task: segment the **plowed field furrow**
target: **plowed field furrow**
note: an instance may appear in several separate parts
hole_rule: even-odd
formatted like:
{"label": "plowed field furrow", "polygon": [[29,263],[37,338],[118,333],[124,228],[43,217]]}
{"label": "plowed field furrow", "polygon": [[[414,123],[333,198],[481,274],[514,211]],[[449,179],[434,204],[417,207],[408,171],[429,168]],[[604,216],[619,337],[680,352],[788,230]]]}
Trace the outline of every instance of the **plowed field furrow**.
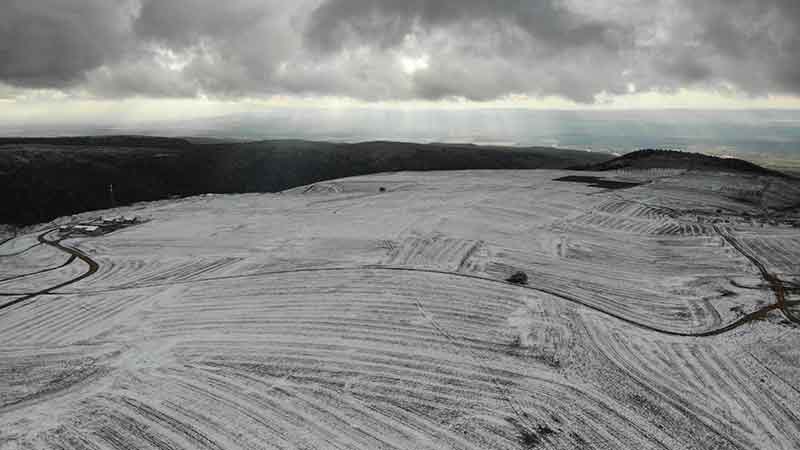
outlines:
{"label": "plowed field furrow", "polygon": [[797,257],[800,252],[800,239],[793,239],[789,236],[756,236],[748,234],[738,238],[742,244],[748,250],[767,266],[768,270],[780,274],[795,274],[800,273],[800,263]]}
{"label": "plowed field furrow", "polygon": [[[800,446],[800,422],[795,411],[787,409],[785,400],[776,397],[774,393],[768,391],[764,382],[758,380],[750,370],[746,369],[739,359],[729,359],[727,365],[732,379],[736,380],[736,386],[741,387],[740,392],[752,405],[754,412],[759,415],[762,427],[765,431],[765,435],[774,441],[774,445],[778,448],[794,448]],[[710,352],[716,359],[720,357]]]}
{"label": "plowed field furrow", "polygon": [[[365,364],[358,364],[347,360],[339,361],[321,357],[293,357],[289,355],[276,355],[278,359],[273,366],[266,364],[248,368],[260,375],[284,376],[296,383],[305,384],[314,384],[342,389],[348,392],[357,392],[367,389],[375,389],[382,392],[401,391],[420,401],[429,401],[438,398],[454,401],[465,396],[473,398],[484,396],[493,397],[494,383],[499,378],[491,376],[489,380],[476,380],[482,373],[461,373],[465,378],[457,383],[447,379],[437,381],[438,371],[418,373]],[[324,364],[329,364],[337,370],[320,367]],[[503,379],[503,383],[512,383],[513,379]],[[351,363],[354,368],[348,368]]]}
{"label": "plowed field furrow", "polygon": [[218,450],[222,448],[218,444],[198,430],[137,400],[127,396],[115,397],[106,397],[94,399],[91,405],[93,415],[101,419],[99,424],[93,424],[94,434],[105,440],[111,438],[114,443],[120,438],[123,442],[134,443],[135,448],[150,448],[169,449],[184,448],[188,446],[199,449]]}
{"label": "plowed field furrow", "polygon": [[437,235],[418,237],[406,237],[395,246],[384,261],[386,265],[433,267],[438,267],[448,270],[459,270],[475,249],[479,242],[461,239],[455,239]]}
{"label": "plowed field furrow", "polygon": [[[406,323],[417,319],[407,311],[396,311],[392,308],[375,307],[364,310],[360,310],[345,303],[339,311],[349,308],[350,312],[337,320],[328,320],[316,319],[312,321],[308,321],[307,317],[316,317],[313,309],[309,308],[282,310],[270,310],[266,311],[247,308],[238,311],[200,308],[188,308],[195,316],[190,319],[184,318],[173,318],[166,314],[156,322],[163,327],[172,325],[179,326],[206,322],[213,319],[215,315],[225,314],[225,319],[220,319],[220,325],[232,321],[257,324],[274,325],[296,320],[300,323],[327,325],[335,326],[344,322],[348,323],[354,326],[374,326],[378,329],[412,329],[416,328]],[[453,322],[458,328],[460,333],[474,339],[478,339],[496,334],[495,330],[487,330],[486,326],[491,324],[502,325],[506,321],[500,320],[482,319],[472,312],[450,311],[440,309],[435,312]],[[374,319],[360,318],[368,314],[375,317]],[[329,312],[336,312],[336,308],[331,308]],[[326,312],[324,308],[319,311]]]}
{"label": "plowed field furrow", "polygon": [[[278,323],[290,320],[303,320],[316,317],[313,308],[292,308],[288,309],[270,308],[264,310],[253,307],[238,309],[225,309],[200,307],[185,309],[195,314],[192,318],[181,317],[179,311],[162,313],[158,322],[167,326],[171,323],[180,324],[188,324],[210,320],[216,317],[223,317],[227,320],[246,320],[255,324],[262,319],[266,323]],[[417,318],[412,310],[405,308],[398,309],[389,304],[385,309],[379,304],[364,308],[350,303],[342,302],[338,308],[320,308],[324,312],[338,312],[341,317],[337,319],[316,319],[326,323],[335,325],[337,321],[343,321],[404,328],[411,326],[410,322],[414,322]],[[472,330],[479,335],[492,334],[496,331],[485,329],[487,324],[503,325],[506,321],[499,317],[493,320],[491,316],[481,319],[478,312],[440,308],[435,313],[457,322],[459,327],[465,330]]]}
{"label": "plowed field furrow", "polygon": [[[479,280],[454,277],[449,279],[447,274],[377,271],[353,269],[347,272],[337,271],[313,273],[278,274],[248,281],[251,286],[238,292],[229,300],[232,310],[249,304],[255,307],[282,307],[286,301],[302,304],[316,304],[346,307],[351,305],[363,308],[371,306],[379,308],[384,305],[391,308],[403,308],[403,302],[420,296],[435,299],[445,313],[465,309],[480,314],[501,315],[519,307],[523,299],[532,295],[515,287]],[[187,302],[175,306],[176,311],[184,308],[200,307],[219,308],[229,306],[228,302],[221,304],[215,299],[225,291],[224,283],[211,282],[187,291]],[[289,286],[277,289],[271,284],[280,278],[280,284]],[[358,279],[358,272],[370,274],[366,279]],[[294,282],[305,284],[295,289]],[[400,291],[398,286],[406,286],[406,290]],[[446,281],[447,286],[443,286],[438,280]],[[310,282],[309,278],[322,278]]]}
{"label": "plowed field furrow", "polygon": [[42,438],[48,448],[53,448],[61,450],[100,450],[102,446],[85,433],[71,427],[62,427],[57,429],[52,433],[44,436]]}
{"label": "plowed field furrow", "polygon": [[348,433],[349,425],[337,427],[325,422],[342,420],[337,416],[324,413],[315,415],[313,410],[309,411],[308,405],[301,404],[288,386],[273,386],[263,394],[254,392],[246,398],[241,398],[241,392],[237,385],[218,379],[211,379],[196,372],[190,380],[180,382],[180,386],[193,392],[192,397],[199,398],[207,397],[219,406],[240,409],[240,405],[253,406],[262,417],[266,418],[288,434],[309,444],[313,443],[324,448],[351,448],[358,445],[358,440]]}
{"label": "plowed field furrow", "polygon": [[[291,446],[293,437],[301,437],[292,433],[296,428],[291,421],[281,421],[281,415],[258,404],[258,396],[254,390],[246,396],[231,396],[222,394],[213,386],[205,384],[198,384],[189,378],[183,378],[184,372],[176,372],[166,376],[158,376],[159,382],[171,387],[171,396],[161,402],[161,407],[176,420],[195,430],[202,430],[205,435],[213,436],[216,441],[226,441],[239,446],[260,448],[271,443],[274,447],[281,448]],[[232,420],[220,420],[223,413]],[[206,440],[211,439],[207,437],[199,439]]]}
{"label": "plowed field furrow", "polygon": [[[384,365],[370,364],[353,362],[347,359],[337,360],[318,356],[296,357],[287,354],[278,355],[272,364],[266,363],[260,365],[228,363],[212,366],[219,372],[233,371],[234,375],[246,373],[261,377],[267,376],[284,379],[301,384],[314,384],[349,393],[361,392],[369,386],[384,391],[403,389],[415,393],[414,398],[422,400],[430,399],[427,393],[435,393],[454,396],[467,395],[472,398],[479,398],[493,392],[495,378],[482,372],[466,372],[451,375],[440,374],[436,368],[426,371],[416,371]],[[320,370],[321,364],[329,364],[337,370],[327,368]],[[454,378],[454,375],[464,378]]]}
{"label": "plowed field furrow", "polygon": [[[354,364],[361,363],[374,365],[378,367],[394,368],[399,371],[411,371],[422,376],[435,372],[450,380],[474,380],[480,383],[490,383],[495,375],[488,375],[493,371],[488,371],[486,375],[481,375],[482,367],[471,360],[467,361],[443,357],[445,354],[438,352],[426,358],[408,351],[409,346],[399,347],[389,347],[373,346],[366,342],[343,342],[338,345],[297,341],[289,342],[277,340],[262,341],[257,347],[247,347],[244,341],[222,345],[223,351],[218,347],[195,344],[174,350],[184,361],[201,361],[205,364],[236,367],[251,367],[255,370],[269,363],[273,357],[292,356],[307,353],[315,357],[326,357],[338,356]],[[263,347],[270,347],[270,352],[264,352]],[[453,381],[457,387],[461,382]],[[524,366],[524,362],[519,363]]]}
{"label": "plowed field furrow", "polygon": [[92,281],[93,285],[120,284],[130,282],[131,277],[140,276],[148,265],[153,263],[142,259],[124,258],[113,258],[105,257],[97,260],[100,265],[100,269],[94,276]]}
{"label": "plowed field furrow", "polygon": [[[9,337],[16,342],[22,343],[37,342],[30,339],[38,333],[52,333],[57,336],[64,337],[64,334],[56,334],[62,329],[68,328],[69,332],[75,331],[74,325],[82,320],[99,318],[104,309],[102,305],[87,306],[81,302],[76,302],[74,298],[66,297],[57,297],[48,299],[52,303],[51,307],[45,309],[34,316],[33,320],[21,323],[21,326],[16,328],[17,333]],[[56,305],[63,306],[63,309],[56,307]]]}
{"label": "plowed field furrow", "polygon": [[[321,305],[306,301],[307,297],[299,297],[297,303],[291,301],[292,296],[281,296],[281,300],[260,305],[252,301],[242,302],[230,302],[223,306],[215,306],[211,304],[197,304],[173,310],[165,310],[163,315],[168,317],[170,313],[177,313],[188,310],[200,314],[218,314],[235,311],[240,314],[256,313],[262,315],[272,315],[292,317],[302,317],[306,315],[342,313],[342,311],[360,311],[381,316],[408,315],[414,312],[410,304],[406,303],[406,299],[398,299],[398,303],[386,303],[370,302],[368,298],[360,301],[349,296],[341,302]],[[438,313],[461,320],[466,324],[484,325],[488,323],[506,322],[507,314],[503,315],[497,308],[487,311],[483,308],[476,308],[467,312],[458,309],[442,307],[435,310]]]}
{"label": "plowed field furrow", "polygon": [[[102,305],[95,305],[83,308],[84,313],[81,317],[68,320],[61,320],[57,327],[54,325],[48,326],[46,330],[42,330],[36,335],[30,335],[16,339],[19,341],[26,342],[38,342],[50,344],[65,344],[70,343],[82,338],[87,338],[100,331],[107,329],[108,325],[102,325],[112,323],[113,318],[119,314],[129,306],[126,298],[113,303]],[[85,329],[88,333],[83,333]]]}
{"label": "plowed field furrow", "polygon": [[[74,304],[69,304],[64,312],[60,312],[54,307],[54,303],[63,300],[63,297],[59,296],[58,297],[48,298],[48,302],[39,302],[25,309],[24,314],[15,314],[13,318],[17,319],[11,324],[3,328],[0,332],[4,342],[22,345],[27,343],[18,340],[18,336],[32,330],[36,330],[50,322],[56,320],[60,320],[59,313],[64,314],[77,313]],[[4,324],[11,321],[3,321]]]}
{"label": "plowed field furrow", "polygon": [[[402,345],[404,337],[416,345],[440,345],[446,342],[444,339],[422,328],[402,327],[386,327],[376,328],[370,325],[352,325],[345,327],[340,323],[323,324],[316,322],[286,320],[267,323],[260,321],[250,321],[242,319],[228,321],[223,323],[207,322],[196,322],[189,324],[182,324],[166,323],[161,325],[157,324],[153,336],[164,338],[185,338],[193,335],[204,329],[211,331],[221,331],[227,334],[235,334],[255,336],[278,336],[292,333],[300,336],[318,336],[328,339],[362,340],[393,345]],[[496,351],[504,347],[491,341],[471,340],[466,345],[477,350]]]}
{"label": "plowed field furrow", "polygon": [[220,258],[215,260],[205,261],[193,261],[179,262],[172,264],[168,268],[162,267],[156,267],[152,275],[136,277],[130,284],[145,283],[154,283],[166,281],[182,281],[189,280],[204,274],[207,276],[211,273],[241,260],[240,258]]}
{"label": "plowed field furrow", "polygon": [[666,215],[633,214],[628,216],[622,216],[597,210],[568,221],[569,226],[584,229],[588,232],[602,233],[615,232],[637,234],[653,236],[712,236],[713,230],[708,227],[694,223],[680,222]]}
{"label": "plowed field furrow", "polygon": [[[665,348],[665,344],[648,343],[637,348],[625,347],[618,338],[615,344],[627,355],[619,357],[629,359],[631,371],[636,366],[643,377],[656,389],[662,389],[687,403],[689,398],[705,398],[706,409],[702,415],[727,427],[734,427],[763,443],[769,441],[768,448],[794,448],[800,439],[796,424],[791,425],[773,402],[763,400],[764,395],[753,377],[745,374],[740,364],[717,353],[707,346],[688,346],[681,344],[668,345],[674,358],[661,359],[652,357]],[[670,373],[669,367],[678,367],[689,369]]]}
{"label": "plowed field furrow", "polygon": [[[663,371],[652,376],[650,366],[642,366],[623,342],[613,337],[606,337],[598,330],[592,330],[593,340],[601,349],[605,356],[637,383],[650,389],[660,397],[663,405],[685,417],[690,420],[697,433],[709,434],[721,438],[728,443],[729,448],[753,448],[755,436],[748,437],[748,433],[740,428],[740,423],[732,418],[730,409],[722,408],[715,408],[708,402],[699,401],[691,402],[686,399],[692,397],[670,389],[658,381],[663,375]],[[708,384],[708,377],[706,373],[697,373],[703,368],[696,368],[695,375],[701,377],[702,384]],[[727,415],[722,412],[727,410]]]}
{"label": "plowed field furrow", "polygon": [[36,342],[62,343],[56,342],[64,339],[71,340],[78,338],[83,330],[98,326],[103,327],[103,321],[108,320],[121,312],[131,303],[135,303],[137,296],[120,296],[97,297],[78,300],[75,296],[52,297],[36,305],[32,305],[25,318],[17,317],[18,321],[14,325],[0,329],[0,336],[3,342],[25,344]]}

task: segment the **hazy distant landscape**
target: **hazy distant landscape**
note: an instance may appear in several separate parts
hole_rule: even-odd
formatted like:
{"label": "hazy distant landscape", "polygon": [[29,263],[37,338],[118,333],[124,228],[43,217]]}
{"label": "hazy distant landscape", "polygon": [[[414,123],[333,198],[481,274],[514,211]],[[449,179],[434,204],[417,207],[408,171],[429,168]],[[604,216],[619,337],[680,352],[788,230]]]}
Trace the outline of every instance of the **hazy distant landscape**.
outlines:
{"label": "hazy distant landscape", "polygon": [[89,124],[85,122],[53,121],[42,123],[0,123],[0,136],[37,136],[141,134],[178,137],[190,136],[248,140],[295,139],[352,142],[383,140],[423,143],[438,142],[522,146],[541,146],[623,153],[645,148],[660,148],[752,157],[797,159],[800,146],[800,110],[722,110],[544,111],[513,109],[450,110],[446,109],[353,109],[276,108],[268,111],[222,115],[213,117],[163,121],[134,120],[125,122],[98,119]]}
{"label": "hazy distant landscape", "polygon": [[0,136],[26,136],[141,135],[206,138],[243,141],[293,139],[351,143],[382,140],[422,143],[466,143],[523,147],[554,147],[617,154],[622,154],[645,148],[673,149],[746,159],[768,167],[800,173],[800,110],[704,111],[691,110],[589,111],[539,111],[506,109],[470,110],[437,110],[325,109],[280,108],[269,111],[223,115],[214,117],[154,122],[142,121],[119,122],[98,120],[89,125],[85,122],[0,123]]}

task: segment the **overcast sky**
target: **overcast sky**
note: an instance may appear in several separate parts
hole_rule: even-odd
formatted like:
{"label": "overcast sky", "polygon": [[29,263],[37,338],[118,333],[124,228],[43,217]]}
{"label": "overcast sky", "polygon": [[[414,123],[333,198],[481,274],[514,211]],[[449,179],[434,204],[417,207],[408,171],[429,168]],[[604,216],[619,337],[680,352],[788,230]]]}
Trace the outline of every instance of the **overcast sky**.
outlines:
{"label": "overcast sky", "polygon": [[622,105],[713,107],[720,105],[800,107],[800,0],[259,0],[3,0],[0,12],[0,118],[51,107],[68,112],[121,100],[195,110],[203,105],[274,104],[394,104],[507,105],[524,107]]}

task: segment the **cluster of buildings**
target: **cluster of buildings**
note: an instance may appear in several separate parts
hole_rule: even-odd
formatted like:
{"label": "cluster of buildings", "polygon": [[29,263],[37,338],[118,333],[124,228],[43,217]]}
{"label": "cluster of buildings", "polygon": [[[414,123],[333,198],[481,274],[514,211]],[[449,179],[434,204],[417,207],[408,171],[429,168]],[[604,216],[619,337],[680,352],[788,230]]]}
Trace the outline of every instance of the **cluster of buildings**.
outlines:
{"label": "cluster of buildings", "polygon": [[138,217],[118,216],[120,217],[105,217],[82,223],[63,225],[59,227],[59,231],[63,233],[70,233],[94,236],[102,235],[113,231],[140,223],[142,220]]}

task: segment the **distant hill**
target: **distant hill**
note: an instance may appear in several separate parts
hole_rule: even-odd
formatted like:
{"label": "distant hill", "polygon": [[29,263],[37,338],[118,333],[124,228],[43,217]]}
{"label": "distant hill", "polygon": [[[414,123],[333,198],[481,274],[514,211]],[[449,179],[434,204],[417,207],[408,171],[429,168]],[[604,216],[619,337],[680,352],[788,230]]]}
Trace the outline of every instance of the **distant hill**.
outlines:
{"label": "distant hill", "polygon": [[4,146],[37,145],[73,146],[90,147],[109,147],[144,148],[150,147],[169,148],[183,148],[193,145],[188,139],[165,137],[144,136],[132,135],[109,135],[107,136],[50,137],[0,137],[0,150]]}
{"label": "distant hill", "polygon": [[3,206],[0,210],[0,223],[22,225],[44,222],[57,217],[111,206],[112,199],[108,186],[113,185],[114,202],[118,205],[205,193],[273,192],[325,180],[380,172],[485,169],[558,169],[601,162],[610,158],[607,154],[539,147],[521,148],[476,146],[467,144],[420,144],[378,141],[352,144],[287,140],[244,143],[238,142],[195,142],[185,139],[133,136],[106,136],[102,137],[38,138],[0,138],[0,196]]}
{"label": "distant hill", "polygon": [[733,158],[723,158],[696,153],[667,150],[646,149],[633,152],[607,161],[576,167],[577,170],[601,171],[624,169],[648,169],[657,168],[680,169],[699,171],[710,171],[737,172],[771,176],[786,177],[786,174],[760,166],[744,160]]}

